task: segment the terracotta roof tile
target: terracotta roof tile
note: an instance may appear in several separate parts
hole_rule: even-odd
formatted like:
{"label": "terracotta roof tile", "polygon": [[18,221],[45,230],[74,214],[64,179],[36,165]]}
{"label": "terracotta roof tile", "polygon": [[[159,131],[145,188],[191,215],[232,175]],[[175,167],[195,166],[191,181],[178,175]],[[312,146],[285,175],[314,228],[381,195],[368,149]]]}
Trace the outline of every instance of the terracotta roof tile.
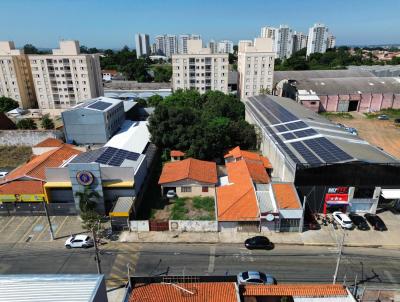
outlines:
{"label": "terracotta roof tile", "polygon": [[2,183],[8,182],[19,179],[23,177],[39,180],[45,180],[45,169],[49,167],[58,167],[64,163],[67,160],[73,156],[81,153],[81,151],[72,148],[68,145],[63,145],[55,149],[34,157],[32,160],[10,172],[6,177],[2,179]]}
{"label": "terracotta roof tile", "polygon": [[0,186],[0,194],[43,194],[43,186],[44,182],[40,181],[14,181],[1,185]]}
{"label": "terracotta roof tile", "polygon": [[272,185],[275,197],[277,204],[280,209],[297,209],[301,208],[301,207],[296,190],[293,184],[291,183],[276,183]]}
{"label": "terracotta roof tile", "polygon": [[35,147],[58,147],[63,145],[64,144],[61,140],[53,138],[48,138],[46,139],[34,146]]}
{"label": "terracotta roof tile", "polygon": [[306,297],[335,297],[339,296],[344,297],[348,296],[348,292],[344,286],[339,284],[280,284],[278,285],[246,285],[242,295],[247,296],[283,296]]}
{"label": "terracotta roof tile", "polygon": [[254,152],[247,151],[243,150],[241,150],[239,146],[237,146],[228,152],[223,158],[227,158],[232,157],[236,159],[241,159],[241,158],[249,160],[260,161],[263,163],[265,168],[272,169],[272,166],[269,160],[265,157]]}
{"label": "terracotta roof tile", "polygon": [[185,156],[185,153],[181,151],[177,150],[171,150],[170,155],[172,157],[181,157]]}
{"label": "terracotta roof tile", "polygon": [[267,173],[265,168],[262,162],[258,161],[254,161],[248,160],[245,159],[246,164],[252,179],[255,183],[263,183],[265,184],[270,182],[270,178]]}
{"label": "terracotta roof tile", "polygon": [[[203,283],[194,283],[178,284],[174,285],[165,283],[139,284],[134,287],[130,297],[129,302],[138,302],[142,301],[151,302],[187,302],[239,302],[237,299],[236,289],[234,283],[222,282],[207,282]],[[179,288],[179,287],[183,288],[188,291]]]}
{"label": "terracotta roof tile", "polygon": [[198,181],[204,183],[208,183],[215,184],[218,182],[217,175],[216,163],[214,162],[205,161],[189,158],[184,160],[180,161],[166,163],[163,168],[159,181],[159,184],[164,184],[178,181],[186,179],[190,179]]}

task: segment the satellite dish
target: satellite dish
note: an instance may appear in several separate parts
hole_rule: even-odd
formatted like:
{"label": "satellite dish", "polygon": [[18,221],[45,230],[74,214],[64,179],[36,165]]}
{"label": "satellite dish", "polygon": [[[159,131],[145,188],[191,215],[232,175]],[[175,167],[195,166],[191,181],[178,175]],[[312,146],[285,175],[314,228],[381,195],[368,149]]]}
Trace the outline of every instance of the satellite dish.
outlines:
{"label": "satellite dish", "polygon": [[273,214],[269,214],[266,216],[266,220],[269,221],[273,221],[275,217],[274,216]]}

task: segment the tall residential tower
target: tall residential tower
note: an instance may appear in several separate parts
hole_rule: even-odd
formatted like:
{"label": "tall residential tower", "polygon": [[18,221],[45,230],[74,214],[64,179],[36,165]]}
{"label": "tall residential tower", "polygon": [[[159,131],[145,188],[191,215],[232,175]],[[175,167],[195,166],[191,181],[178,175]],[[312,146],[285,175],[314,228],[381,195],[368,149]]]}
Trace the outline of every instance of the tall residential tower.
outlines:
{"label": "tall residential tower", "polygon": [[149,35],[147,34],[143,34],[139,33],[135,35],[135,39],[136,51],[137,58],[139,58],[142,56],[146,56],[150,55],[151,51],[150,46],[150,42]]}
{"label": "tall residential tower", "polygon": [[307,46],[307,56],[308,56],[313,53],[325,53],[327,48],[328,35],[329,35],[328,31],[328,27],[327,27],[323,24],[314,24],[314,26],[309,29],[308,39]]}

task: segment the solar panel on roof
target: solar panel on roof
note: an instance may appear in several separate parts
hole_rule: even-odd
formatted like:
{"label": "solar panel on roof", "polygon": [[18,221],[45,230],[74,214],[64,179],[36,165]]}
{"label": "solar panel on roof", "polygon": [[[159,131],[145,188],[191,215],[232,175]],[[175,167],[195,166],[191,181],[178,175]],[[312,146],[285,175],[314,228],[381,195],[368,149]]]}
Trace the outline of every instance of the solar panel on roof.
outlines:
{"label": "solar panel on roof", "polygon": [[314,135],[319,134],[313,129],[305,129],[307,130],[302,130],[294,132],[293,132],[297,138],[301,138]]}
{"label": "solar panel on roof", "polygon": [[109,161],[118,150],[118,149],[111,147],[107,147],[101,156],[97,158],[96,162],[100,163],[105,164]]}
{"label": "solar panel on roof", "polygon": [[291,130],[301,129],[304,128],[309,127],[304,122],[300,121],[297,122],[286,124],[286,127]]}
{"label": "solar panel on roof", "polygon": [[290,133],[285,133],[281,135],[287,140],[296,139],[296,136],[294,134]]}
{"label": "solar panel on roof", "polygon": [[261,104],[273,114],[275,115],[277,119],[279,119],[281,123],[286,122],[287,122],[299,119],[298,118],[283,107],[280,105],[271,100],[269,100],[265,102],[258,102]]}
{"label": "solar panel on roof", "polygon": [[307,163],[314,164],[319,164],[323,162],[314,154],[301,142],[293,142],[291,144],[298,153],[305,159]]}
{"label": "solar panel on roof", "polygon": [[100,110],[102,111],[106,109],[112,105],[112,103],[105,102],[101,101],[98,101],[86,107],[88,108]]}
{"label": "solar panel on roof", "polygon": [[322,137],[323,138],[319,138],[303,141],[312,150],[321,158],[325,161],[329,163],[339,162],[349,160],[353,158],[327,139]]}
{"label": "solar panel on roof", "polygon": [[275,129],[279,132],[284,132],[290,130],[284,125],[277,125],[279,126],[275,126]]}
{"label": "solar panel on roof", "polygon": [[126,157],[127,159],[135,161],[139,158],[140,154],[138,153],[133,152],[129,152],[129,153]]}

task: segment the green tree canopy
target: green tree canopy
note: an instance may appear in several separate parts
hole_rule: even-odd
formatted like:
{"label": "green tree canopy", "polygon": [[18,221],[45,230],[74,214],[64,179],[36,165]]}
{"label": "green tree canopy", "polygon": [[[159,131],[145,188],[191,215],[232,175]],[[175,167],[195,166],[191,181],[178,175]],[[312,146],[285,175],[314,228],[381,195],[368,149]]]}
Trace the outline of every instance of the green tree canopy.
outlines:
{"label": "green tree canopy", "polygon": [[100,196],[96,191],[92,190],[89,186],[85,186],[83,191],[77,192],[76,191],[75,196],[79,198],[79,205],[81,212],[87,212],[95,210],[96,206],[96,200],[98,200]]}
{"label": "green tree canopy", "polygon": [[18,129],[33,130],[37,129],[37,126],[34,120],[29,118],[25,119],[22,119],[17,122],[16,125]]}
{"label": "green tree canopy", "polygon": [[19,107],[19,103],[16,101],[14,99],[2,96],[1,98],[0,96],[0,112],[7,112]]}
{"label": "green tree canopy", "polygon": [[55,125],[53,121],[49,116],[48,114],[47,114],[43,116],[41,123],[42,128],[49,130],[50,129],[54,129],[55,127]]}

